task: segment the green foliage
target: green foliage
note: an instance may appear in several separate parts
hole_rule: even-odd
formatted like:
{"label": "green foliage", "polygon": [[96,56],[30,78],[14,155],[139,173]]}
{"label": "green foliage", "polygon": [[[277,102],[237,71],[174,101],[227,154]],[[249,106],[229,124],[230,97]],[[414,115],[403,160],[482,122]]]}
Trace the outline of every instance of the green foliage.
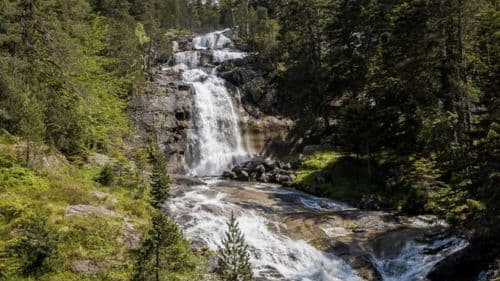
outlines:
{"label": "green foliage", "polygon": [[[104,187],[94,182],[101,168],[84,165],[78,168],[62,162],[53,162],[50,169],[40,169],[34,170],[24,166],[24,159],[17,160],[14,142],[16,138],[3,133],[0,139],[0,210],[0,271],[9,280],[28,280],[37,276],[42,280],[130,280],[132,258],[124,243],[124,217],[127,221],[126,225],[133,225],[134,232],[140,233],[149,219],[152,209],[146,199],[138,196],[138,190],[116,184],[111,187]],[[88,213],[65,215],[69,206],[80,204],[102,206],[115,212],[118,217]],[[93,279],[84,274],[71,271],[71,265],[86,260],[99,265],[100,271]],[[50,254],[38,269],[33,272],[30,277],[23,277],[21,267],[35,267],[28,264],[40,263],[44,253]],[[39,254],[35,248],[38,244],[30,242],[34,236],[42,247]],[[51,245],[56,240],[57,246],[49,249],[43,245]],[[98,191],[105,195],[98,198],[94,194]],[[43,153],[42,157],[49,157]]]}
{"label": "green foliage", "polygon": [[112,185],[115,180],[116,174],[111,164],[106,164],[102,169],[97,178],[95,180],[103,185],[108,186]]}
{"label": "green foliage", "polygon": [[40,215],[38,215],[21,223],[18,228],[20,232],[20,235],[18,239],[8,250],[10,255],[13,255],[18,261],[18,271],[25,276],[29,276],[38,277],[57,268],[58,258],[59,252],[58,248],[59,240],[58,234],[55,229],[50,226],[47,221],[47,218]]}
{"label": "green foliage", "polygon": [[185,280],[182,276],[188,274],[194,274],[195,265],[195,261],[194,257],[176,224],[171,221],[166,215],[161,212],[157,212],[152,219],[150,228],[143,236],[140,248],[137,254],[132,280],[153,280],[157,281],[164,280]]}
{"label": "green foliage", "polygon": [[[30,146],[44,141],[70,155],[80,154],[89,148],[106,149],[109,143],[117,144],[122,136],[128,131],[128,122],[124,113],[125,101],[120,99],[125,96],[135,78],[136,69],[130,67],[135,59],[107,51],[111,45],[120,45],[120,50],[126,50],[126,45],[135,45],[136,37],[132,36],[125,41],[114,41],[112,21],[95,15],[86,1],[76,1],[71,5],[61,5],[53,1],[21,1],[19,5],[8,5],[9,9],[3,10],[0,49],[2,59],[0,97],[1,126],[24,137]],[[27,161],[31,151],[27,149]],[[118,62],[127,64],[119,67]],[[128,56],[138,52],[130,51]]]}
{"label": "green foliage", "polygon": [[[467,222],[479,230],[486,224],[490,230],[498,228],[498,209],[493,202],[499,198],[493,186],[498,186],[498,177],[494,175],[498,168],[499,156],[498,152],[499,84],[493,81],[499,76],[500,63],[498,6],[491,1],[472,2],[451,0],[435,1],[406,0],[401,1],[295,0],[274,7],[270,17],[279,21],[279,53],[269,54],[277,72],[274,79],[286,99],[288,110],[297,116],[300,137],[306,132],[318,136],[330,136],[339,151],[347,155],[354,154],[367,164],[362,167],[367,169],[371,183],[383,188],[366,188],[366,192],[377,194],[400,209],[410,212],[434,212],[461,223]],[[327,183],[316,188],[318,193],[356,201],[356,197],[332,190],[347,190],[340,183],[346,178],[338,173]],[[299,173],[299,182],[314,186],[314,176],[319,170],[304,168]],[[339,167],[334,160],[328,167]]]}
{"label": "green foliage", "polygon": [[[316,195],[334,198],[348,203],[357,206],[360,202],[363,196],[374,194],[381,207],[390,208],[399,208],[404,197],[403,193],[388,189],[385,183],[385,169],[379,165],[373,164],[371,176],[368,171],[367,161],[364,159],[357,159],[332,150],[321,150],[307,155],[303,164],[297,171],[297,177],[294,183],[305,190]],[[319,176],[323,180],[318,180]]]}
{"label": "green foliage", "polygon": [[153,169],[151,179],[151,193],[154,207],[158,208],[169,198],[170,194],[170,178],[167,173],[165,157],[159,149],[153,149],[152,154]]}
{"label": "green foliage", "polygon": [[233,213],[231,213],[231,217],[227,224],[228,229],[222,242],[222,247],[219,248],[218,253],[219,258],[218,261],[218,267],[217,271],[221,279],[227,281],[244,281],[253,280],[248,247],[244,240],[244,235],[242,234],[237,221]]}

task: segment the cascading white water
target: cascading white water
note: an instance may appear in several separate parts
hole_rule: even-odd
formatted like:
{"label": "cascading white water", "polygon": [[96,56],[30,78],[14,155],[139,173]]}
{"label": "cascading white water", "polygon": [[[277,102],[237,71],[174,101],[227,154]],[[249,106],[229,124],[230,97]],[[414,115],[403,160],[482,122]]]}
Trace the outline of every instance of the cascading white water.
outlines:
{"label": "cascading white water", "polygon": [[204,35],[195,37],[192,41],[194,48],[198,50],[215,49],[220,49],[233,47],[232,41],[223,34],[231,29],[224,29],[224,30],[212,32]]}
{"label": "cascading white water", "polygon": [[172,69],[184,71],[182,77],[185,82],[193,85],[195,92],[191,126],[188,131],[188,151],[186,157],[190,174],[201,176],[217,176],[237,163],[248,159],[248,154],[243,143],[237,115],[230,95],[223,80],[216,75],[216,68],[210,74],[198,67],[200,59],[200,50],[207,50],[211,54],[213,63],[220,63],[230,59],[243,58],[246,54],[236,49],[228,49],[233,46],[231,40],[222,33],[229,30],[223,30],[196,37],[192,41],[193,47],[197,50],[180,52],[174,54],[175,65]]}
{"label": "cascading white water", "polygon": [[384,281],[414,281],[423,280],[433,267],[435,265],[446,257],[464,248],[468,245],[468,241],[455,237],[447,237],[449,238],[439,239],[429,244],[418,242],[414,240],[408,240],[396,255],[388,256],[380,252],[378,256],[373,256],[373,263],[381,274]]}
{"label": "cascading white water", "polygon": [[238,122],[238,118],[233,107],[231,99],[222,79],[213,74],[209,75],[198,69],[193,69],[183,73],[184,81],[191,83],[194,87],[196,92],[194,99],[194,106],[192,114],[193,118],[192,126],[188,134],[190,159],[191,166],[190,173],[197,175],[219,175],[233,165],[246,159],[248,155],[244,148]]}
{"label": "cascading white water", "polygon": [[[224,193],[217,192],[211,193],[212,185],[218,183],[214,180],[211,185],[194,187],[194,189],[172,199],[167,206],[169,212],[182,227],[185,235],[192,241],[199,243],[213,251],[217,251],[226,230],[226,223],[230,214],[234,212],[251,254],[251,262],[255,276],[261,280],[289,280],[312,281],[363,281],[344,261],[332,254],[319,251],[306,241],[292,239],[280,231],[287,227],[268,218],[262,210],[250,210],[241,205],[230,202]],[[320,204],[336,209],[349,208],[348,206],[323,199],[317,198],[318,202],[311,203],[317,199],[297,192],[286,191],[287,195],[295,196],[305,200],[297,200],[303,204],[296,205],[311,210],[316,210]],[[271,191],[254,189],[257,192],[273,192]]]}
{"label": "cascading white water", "polygon": [[176,65],[180,65],[187,66],[187,68],[193,68],[197,66],[198,66],[200,58],[200,53],[197,51],[185,51],[183,52],[178,52],[174,54],[174,59],[176,63]]}

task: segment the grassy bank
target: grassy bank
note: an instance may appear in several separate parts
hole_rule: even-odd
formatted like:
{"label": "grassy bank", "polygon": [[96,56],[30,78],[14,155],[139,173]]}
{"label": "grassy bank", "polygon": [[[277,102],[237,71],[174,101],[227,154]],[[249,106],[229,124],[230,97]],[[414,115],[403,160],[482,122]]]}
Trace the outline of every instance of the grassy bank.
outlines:
{"label": "grassy bank", "polygon": [[[70,163],[61,155],[48,151],[40,151],[39,156],[44,167],[30,168],[23,165],[19,152],[20,143],[18,139],[4,132],[0,137],[0,280],[7,280],[85,280],[130,280],[134,259],[134,251],[131,247],[138,239],[147,227],[153,210],[144,191],[148,186],[134,173],[126,172],[116,176],[108,187],[95,182],[103,168],[99,165],[86,162],[78,165]],[[186,279],[179,276],[179,280],[187,280],[193,276],[188,273]]]}
{"label": "grassy bank", "polygon": [[388,188],[385,182],[386,172],[378,163],[371,163],[370,170],[366,159],[360,159],[342,154],[333,150],[322,150],[306,154],[304,163],[297,172],[297,177],[295,182],[298,186],[306,191],[319,196],[323,196],[346,202],[355,206],[358,206],[364,196],[374,195],[377,202],[383,208],[389,208],[400,209],[407,198],[404,192]]}

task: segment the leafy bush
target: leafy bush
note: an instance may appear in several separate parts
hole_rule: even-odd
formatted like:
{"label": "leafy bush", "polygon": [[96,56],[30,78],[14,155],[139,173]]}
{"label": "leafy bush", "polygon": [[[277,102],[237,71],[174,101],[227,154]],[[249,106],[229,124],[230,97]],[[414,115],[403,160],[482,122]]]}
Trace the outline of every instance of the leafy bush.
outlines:
{"label": "leafy bush", "polygon": [[108,164],[102,168],[102,169],[100,173],[96,179],[96,181],[102,184],[102,185],[109,186],[115,181],[116,175],[116,174],[112,166]]}

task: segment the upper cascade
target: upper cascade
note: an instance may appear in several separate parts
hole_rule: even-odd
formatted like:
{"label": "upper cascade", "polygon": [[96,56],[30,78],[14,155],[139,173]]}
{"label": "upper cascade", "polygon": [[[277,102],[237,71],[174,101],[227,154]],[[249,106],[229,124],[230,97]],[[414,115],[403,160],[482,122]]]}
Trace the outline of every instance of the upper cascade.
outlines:
{"label": "upper cascade", "polygon": [[201,50],[212,49],[210,50],[228,48],[234,47],[232,42],[229,38],[224,35],[224,33],[230,31],[230,29],[224,29],[224,30],[212,32],[207,34],[195,37],[192,41],[194,49]]}
{"label": "upper cascade", "polygon": [[[217,75],[217,70],[214,65],[232,59],[244,58],[246,53],[234,48],[233,42],[223,34],[230,29],[226,29],[198,36],[192,39],[192,45],[195,50],[187,50],[174,53],[175,64],[171,69],[182,73],[182,77],[184,82],[192,85],[195,90],[194,102],[192,113],[193,118],[188,130],[188,149],[185,157],[189,173],[198,176],[218,176],[235,164],[248,160],[249,156],[243,140],[239,124],[240,123],[234,101],[225,85],[225,81]],[[208,56],[208,63],[202,63],[205,67],[199,67],[203,58],[205,62]]]}
{"label": "upper cascade", "polygon": [[224,29],[224,30],[212,32],[210,33],[198,36],[192,39],[192,46],[195,50],[188,50],[177,52],[174,55],[175,66],[174,67],[175,70],[182,70],[193,69],[199,66],[202,56],[208,56],[212,64],[219,64],[227,60],[240,59],[246,57],[247,53],[241,51],[235,48],[232,40],[223,34],[231,29]]}

